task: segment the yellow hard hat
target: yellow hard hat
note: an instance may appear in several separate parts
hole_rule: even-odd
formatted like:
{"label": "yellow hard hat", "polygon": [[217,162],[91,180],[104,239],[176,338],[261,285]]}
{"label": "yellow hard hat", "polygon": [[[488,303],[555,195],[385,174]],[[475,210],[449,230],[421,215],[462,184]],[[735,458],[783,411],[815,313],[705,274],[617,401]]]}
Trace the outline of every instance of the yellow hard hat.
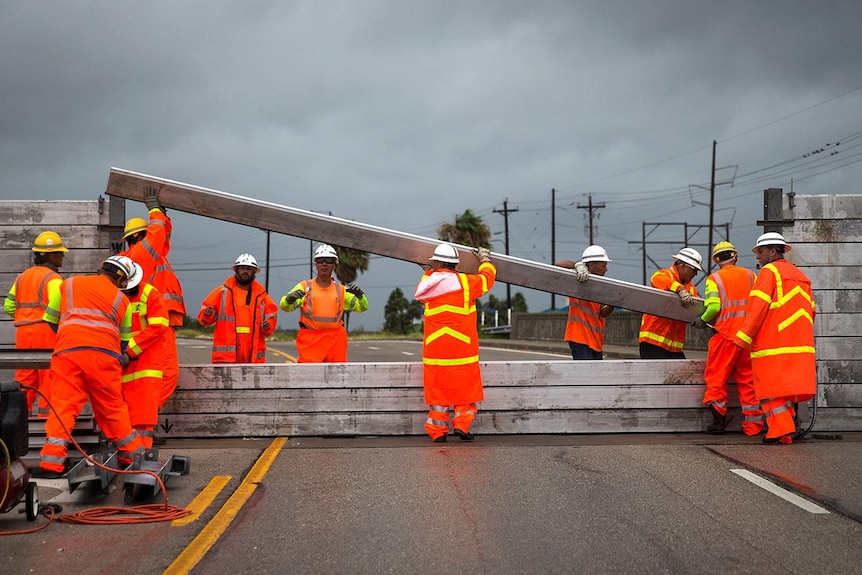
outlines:
{"label": "yellow hard hat", "polygon": [[739,252],[732,243],[728,241],[721,241],[716,244],[713,249],[712,254],[713,258],[717,256],[718,254],[726,252]]}
{"label": "yellow hard hat", "polygon": [[132,235],[142,231],[145,231],[147,227],[147,221],[141,218],[132,218],[127,221],[124,230],[123,240]]}
{"label": "yellow hard hat", "polygon": [[45,231],[37,235],[31,251],[44,253],[59,252],[68,252],[68,249],[65,247],[61,238],[55,231]]}

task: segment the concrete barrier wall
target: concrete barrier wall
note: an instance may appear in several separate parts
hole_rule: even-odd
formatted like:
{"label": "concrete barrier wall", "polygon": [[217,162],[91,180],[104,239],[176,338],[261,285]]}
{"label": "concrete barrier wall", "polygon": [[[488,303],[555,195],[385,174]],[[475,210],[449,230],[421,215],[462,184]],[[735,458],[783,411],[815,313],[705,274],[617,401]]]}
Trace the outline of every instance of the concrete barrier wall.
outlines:
{"label": "concrete barrier wall", "polygon": [[[567,317],[564,313],[513,313],[512,319],[511,338],[516,339],[552,341],[563,341],[566,327]],[[638,336],[642,313],[627,311],[617,311],[606,319],[605,342],[610,345],[638,346]],[[709,333],[705,330],[687,329],[685,349],[705,350],[707,346]]]}
{"label": "concrete barrier wall", "polygon": [[[422,385],[422,364],[418,363],[278,364],[231,366],[198,365],[181,367],[179,387],[160,415],[160,434],[169,437],[421,435],[427,414]],[[708,425],[709,412],[702,407],[704,360],[641,361],[637,360],[607,360],[603,361],[481,362],[485,392],[473,430],[479,434],[561,433],[700,432]],[[862,421],[857,408],[820,410],[816,430],[861,431]],[[739,431],[741,419],[734,384],[730,386],[730,431]],[[820,385],[820,400],[843,392],[842,385]],[[801,424],[810,421],[810,411],[802,407]]]}

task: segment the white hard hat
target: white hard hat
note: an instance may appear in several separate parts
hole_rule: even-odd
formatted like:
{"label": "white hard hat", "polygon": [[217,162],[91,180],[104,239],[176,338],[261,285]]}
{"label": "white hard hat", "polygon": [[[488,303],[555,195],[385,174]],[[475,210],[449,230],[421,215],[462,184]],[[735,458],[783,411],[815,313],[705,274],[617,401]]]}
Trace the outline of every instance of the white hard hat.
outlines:
{"label": "white hard hat", "polygon": [[675,255],[671,255],[672,259],[682,262],[695,268],[700,271],[704,271],[701,266],[702,262],[702,257],[700,253],[693,248],[688,247],[684,247]]}
{"label": "white hard hat", "polygon": [[598,245],[590,245],[582,252],[581,263],[600,262],[611,262],[605,249]]}
{"label": "white hard hat", "polygon": [[434,261],[438,261],[446,263],[459,263],[459,254],[457,249],[449,243],[440,243],[435,249],[432,256],[428,259]]}
{"label": "white hard hat", "polygon": [[141,266],[137,263],[132,260],[130,260],[134,269],[132,276],[130,277],[126,286],[124,289],[129,290],[134,288],[140,284],[143,278],[143,270]]}
{"label": "white hard hat", "polygon": [[319,258],[334,258],[338,262],[338,256],[336,251],[331,245],[327,244],[320,244],[317,248],[314,253],[313,258],[315,260]]}
{"label": "white hard hat", "polygon": [[785,252],[790,251],[792,247],[788,244],[787,244],[782,234],[775,232],[769,232],[763,234],[757,238],[756,244],[752,251],[756,253],[756,249],[760,247],[771,246],[783,246]]}
{"label": "white hard hat", "polygon": [[135,270],[134,268],[135,264],[131,259],[125,256],[114,255],[109,257],[101,263],[101,268],[121,278],[127,283],[133,277]]}
{"label": "white hard hat", "polygon": [[249,253],[244,253],[239,255],[236,260],[232,267],[233,268],[240,266],[246,266],[253,267],[260,271],[260,268],[254,256]]}

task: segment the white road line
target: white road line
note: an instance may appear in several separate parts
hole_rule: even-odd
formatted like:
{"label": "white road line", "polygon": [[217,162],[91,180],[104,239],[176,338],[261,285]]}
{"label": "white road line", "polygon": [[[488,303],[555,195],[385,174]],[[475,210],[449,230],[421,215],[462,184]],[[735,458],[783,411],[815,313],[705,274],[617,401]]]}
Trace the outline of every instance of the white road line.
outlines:
{"label": "white road line", "polygon": [[778,486],[758,475],[743,469],[731,469],[732,472],[787,501],[811,513],[818,514],[828,514],[829,511],[805,499]]}
{"label": "white road line", "polygon": [[410,352],[403,351],[399,353],[403,354],[401,355],[406,355],[411,356],[415,355],[414,353]]}

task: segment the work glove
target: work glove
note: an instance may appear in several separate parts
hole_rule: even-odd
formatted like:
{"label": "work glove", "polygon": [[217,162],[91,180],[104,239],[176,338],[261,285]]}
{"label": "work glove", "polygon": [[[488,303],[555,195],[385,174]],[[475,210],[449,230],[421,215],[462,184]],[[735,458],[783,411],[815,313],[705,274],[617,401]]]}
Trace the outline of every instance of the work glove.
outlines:
{"label": "work glove", "polygon": [[261,324],[261,328],[263,331],[267,331],[270,329],[271,325],[270,321],[267,319],[268,320],[264,320]]}
{"label": "work glove", "polygon": [[146,187],[145,190],[145,204],[148,210],[157,209],[162,209],[158,196],[159,192],[157,188],[151,187]]}
{"label": "work glove", "polygon": [[688,291],[684,289],[680,289],[677,293],[683,306],[684,307],[688,307],[694,305],[694,298]]}
{"label": "work glove", "polygon": [[286,301],[288,305],[293,305],[297,301],[305,296],[305,291],[301,289],[297,289],[287,295]]}
{"label": "work glove", "polygon": [[357,286],[353,283],[351,283],[346,286],[346,291],[354,295],[358,298],[362,298],[364,294],[363,290]]}
{"label": "work glove", "polygon": [[210,306],[209,306],[204,309],[204,315],[208,317],[211,317],[215,315],[216,311],[214,307]]}
{"label": "work glove", "polygon": [[575,263],[574,269],[576,276],[576,280],[581,283],[586,282],[589,278],[589,273],[587,265],[580,261]]}
{"label": "work glove", "polygon": [[474,253],[478,259],[482,262],[490,262],[490,249],[483,247],[479,247],[474,249]]}
{"label": "work glove", "polygon": [[121,366],[124,368],[129,365],[129,364],[131,360],[130,356],[126,353],[123,353],[121,357]]}
{"label": "work glove", "polygon": [[708,326],[706,322],[699,317],[692,321],[690,325],[695,328],[698,329],[704,329]]}

